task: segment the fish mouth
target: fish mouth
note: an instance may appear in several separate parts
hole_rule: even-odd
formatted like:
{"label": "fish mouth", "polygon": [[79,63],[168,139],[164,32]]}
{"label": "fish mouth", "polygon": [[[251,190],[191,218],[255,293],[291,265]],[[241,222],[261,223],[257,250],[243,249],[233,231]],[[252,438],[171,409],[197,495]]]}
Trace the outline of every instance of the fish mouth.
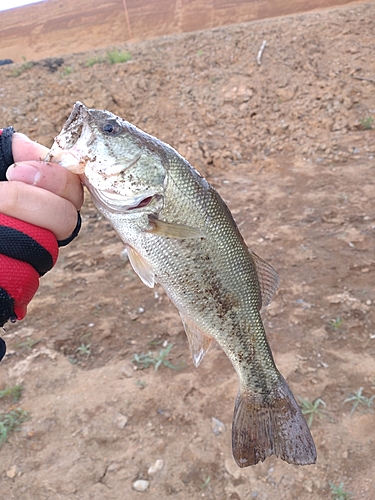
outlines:
{"label": "fish mouth", "polygon": [[91,135],[89,110],[81,102],[77,101],[74,106],[72,111],[59,135],[55,138],[53,146],[46,156],[45,161],[52,161],[57,163],[76,174],[83,174],[85,170],[85,166],[88,161],[93,160],[89,156],[82,158],[81,155],[80,146],[87,145],[90,141]]}
{"label": "fish mouth", "polygon": [[163,198],[160,194],[154,193],[146,193],[129,199],[119,194],[112,191],[108,191],[100,190],[86,183],[86,185],[96,205],[101,208],[113,213],[122,213],[137,212],[148,207],[155,202],[160,202]]}

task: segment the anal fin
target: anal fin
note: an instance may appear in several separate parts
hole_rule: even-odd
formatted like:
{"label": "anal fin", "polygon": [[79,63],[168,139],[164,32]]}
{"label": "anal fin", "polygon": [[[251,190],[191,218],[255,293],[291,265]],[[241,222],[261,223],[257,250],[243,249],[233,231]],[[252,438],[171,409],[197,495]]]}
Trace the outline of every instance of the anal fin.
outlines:
{"label": "anal fin", "polygon": [[211,345],[213,339],[200,330],[196,325],[180,312],[180,316],[188,339],[194,364],[197,368]]}
{"label": "anal fin", "polygon": [[270,396],[258,395],[248,392],[239,392],[235,405],[232,429],[232,447],[234,459],[240,468],[256,464],[271,455],[276,455],[290,464],[301,465],[315,464],[316,460],[316,448],[308,426],[296,401],[285,380],[281,377],[277,388]]}
{"label": "anal fin", "polygon": [[138,275],[144,284],[149,287],[153,289],[155,282],[154,273],[147,262],[134,248],[129,245],[125,245],[128,253],[129,260],[134,270]]}

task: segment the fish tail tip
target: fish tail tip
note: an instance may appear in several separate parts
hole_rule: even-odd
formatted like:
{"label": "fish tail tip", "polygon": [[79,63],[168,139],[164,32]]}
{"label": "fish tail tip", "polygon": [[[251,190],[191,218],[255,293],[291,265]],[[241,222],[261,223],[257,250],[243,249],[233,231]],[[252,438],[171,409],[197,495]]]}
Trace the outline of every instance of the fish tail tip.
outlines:
{"label": "fish tail tip", "polygon": [[239,467],[244,468],[265,460],[269,456],[274,455],[291,464],[300,465],[308,465],[316,463],[317,455],[315,445],[308,426],[285,380],[281,379],[278,387],[271,398],[262,401],[260,397],[247,392],[240,392],[237,397],[232,428],[232,446],[234,459]]}

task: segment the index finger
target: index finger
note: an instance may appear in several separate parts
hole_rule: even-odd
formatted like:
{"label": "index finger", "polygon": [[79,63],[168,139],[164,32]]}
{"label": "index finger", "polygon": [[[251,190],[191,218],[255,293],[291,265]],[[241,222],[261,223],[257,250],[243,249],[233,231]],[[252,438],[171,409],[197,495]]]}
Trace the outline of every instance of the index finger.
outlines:
{"label": "index finger", "polygon": [[32,141],[25,135],[21,133],[13,133],[12,142],[12,149],[13,157],[15,162],[33,160],[44,160],[49,150],[49,149],[42,145]]}
{"label": "index finger", "polygon": [[79,177],[60,165],[53,163],[49,163],[38,161],[23,161],[14,164],[8,168],[6,175],[9,181],[17,181],[36,186],[49,191],[69,201],[80,211],[83,201],[83,188]]}

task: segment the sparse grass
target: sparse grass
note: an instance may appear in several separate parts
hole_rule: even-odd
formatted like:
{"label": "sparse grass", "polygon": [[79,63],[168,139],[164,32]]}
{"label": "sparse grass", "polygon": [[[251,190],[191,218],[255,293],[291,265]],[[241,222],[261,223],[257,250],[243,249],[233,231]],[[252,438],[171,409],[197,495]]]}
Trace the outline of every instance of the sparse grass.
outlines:
{"label": "sparse grass", "polygon": [[67,76],[71,74],[73,70],[72,67],[68,66],[64,68],[62,72],[62,76]]}
{"label": "sparse grass", "polygon": [[6,413],[0,414],[0,446],[7,441],[8,437],[11,432],[16,430],[21,424],[29,418],[29,415],[27,411],[20,409],[22,408],[18,408]]}
{"label": "sparse grass", "polygon": [[331,489],[331,494],[333,499],[336,500],[348,500],[352,498],[352,494],[349,492],[345,492],[344,489],[344,483],[341,482],[338,486],[333,483],[329,480],[329,485]]}
{"label": "sparse grass", "polygon": [[339,317],[335,318],[337,319],[333,319],[328,321],[328,327],[332,330],[336,331],[340,329],[343,324],[343,320]]}
{"label": "sparse grass", "polygon": [[100,56],[94,57],[90,59],[86,62],[86,66],[90,67],[94,65],[103,63],[107,62],[111,64],[123,63],[128,61],[132,59],[132,57],[130,53],[126,51],[121,51],[117,49],[106,52],[106,57]]}
{"label": "sparse grass", "polygon": [[81,345],[74,351],[77,353],[81,355],[82,356],[86,356],[87,358],[90,356],[91,352],[91,344],[87,344],[81,343]]}
{"label": "sparse grass", "polygon": [[322,406],[324,408],[326,407],[326,403],[320,398],[318,398],[313,402],[311,402],[306,399],[299,397],[301,410],[303,415],[307,416],[307,422],[310,429],[313,422],[314,417],[318,415],[322,419],[325,410],[318,407]]}
{"label": "sparse grass", "polygon": [[345,399],[344,403],[354,403],[351,410],[350,415],[351,417],[359,406],[363,411],[363,413],[368,412],[373,412],[374,403],[375,395],[373,395],[369,398],[363,395],[362,396],[363,387],[356,391],[352,394],[349,394],[349,398]]}
{"label": "sparse grass", "polygon": [[204,482],[201,486],[201,489],[203,489],[207,488],[210,482],[211,478],[210,476],[207,476],[206,480]]}
{"label": "sparse grass", "polygon": [[135,362],[140,369],[144,369],[149,367],[153,364],[156,372],[162,364],[163,365],[169,368],[176,370],[179,368],[171,364],[169,360],[167,359],[174,344],[169,344],[166,348],[159,351],[159,353],[151,352],[150,351],[146,354],[139,354],[135,353],[133,357],[132,361]]}
{"label": "sparse grass", "polygon": [[368,116],[368,117],[361,119],[360,122],[364,130],[371,130],[373,127],[374,120],[372,117]]}
{"label": "sparse grass", "polygon": [[21,75],[22,73],[31,68],[34,64],[33,62],[28,62],[25,57],[21,57],[24,61],[22,65],[13,69],[12,73],[9,75],[12,77],[17,77]]}
{"label": "sparse grass", "polygon": [[35,340],[29,337],[26,339],[27,340],[17,344],[16,347],[21,349],[24,350],[31,350],[32,348],[43,340],[43,338],[37,339]]}
{"label": "sparse grass", "polygon": [[105,62],[105,58],[104,58],[100,56],[92,58],[91,58],[86,62],[86,66],[91,67],[91,66]]}
{"label": "sparse grass", "polygon": [[115,49],[111,51],[107,51],[107,58],[110,64],[114,64],[128,62],[132,57],[130,53],[126,51],[121,51],[117,49]]}
{"label": "sparse grass", "polygon": [[147,385],[148,384],[144,381],[142,380],[138,380],[135,383],[140,389],[144,389]]}
{"label": "sparse grass", "polygon": [[6,389],[0,391],[0,398],[12,397],[15,402],[19,401],[21,397],[23,390],[23,386],[20,385],[16,385],[11,387],[5,388]]}

